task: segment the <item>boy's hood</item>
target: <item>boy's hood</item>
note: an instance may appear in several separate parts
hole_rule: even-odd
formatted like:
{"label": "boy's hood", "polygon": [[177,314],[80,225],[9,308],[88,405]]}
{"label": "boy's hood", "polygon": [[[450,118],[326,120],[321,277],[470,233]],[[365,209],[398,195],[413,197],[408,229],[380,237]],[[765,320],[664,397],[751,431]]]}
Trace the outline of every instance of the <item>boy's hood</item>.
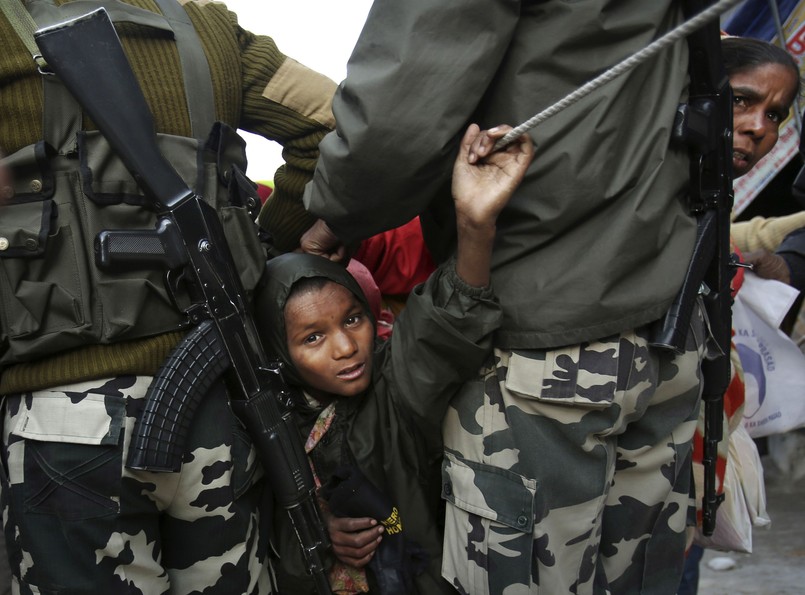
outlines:
{"label": "boy's hood", "polygon": [[262,342],[269,356],[281,360],[285,365],[283,371],[286,381],[293,385],[301,386],[301,381],[291,363],[287,347],[286,332],[284,321],[284,308],[289,294],[294,284],[301,279],[315,277],[322,277],[345,287],[357,297],[376,326],[368,301],[357,282],[343,265],[319,256],[297,253],[287,253],[271,259],[267,262],[263,278],[255,293],[255,320]]}

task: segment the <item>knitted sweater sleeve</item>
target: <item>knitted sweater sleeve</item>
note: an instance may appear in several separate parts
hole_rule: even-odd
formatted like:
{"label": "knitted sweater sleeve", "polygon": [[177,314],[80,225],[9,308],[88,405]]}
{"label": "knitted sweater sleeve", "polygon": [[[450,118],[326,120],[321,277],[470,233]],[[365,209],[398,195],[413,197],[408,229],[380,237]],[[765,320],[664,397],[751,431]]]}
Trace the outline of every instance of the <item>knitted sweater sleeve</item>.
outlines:
{"label": "knitted sweater sleeve", "polygon": [[785,216],[769,218],[756,217],[748,221],[738,222],[733,222],[730,227],[730,232],[733,240],[742,253],[762,249],[774,251],[788,234],[800,228],[805,227],[805,211]]}
{"label": "knitted sweater sleeve", "polygon": [[326,133],[334,128],[335,123],[331,107],[332,98],[336,89],[336,83],[327,77],[282,54],[270,37],[254,35],[240,29],[239,36],[241,42],[243,77],[243,108],[240,125],[242,129],[261,135],[282,145],[284,163],[277,171],[274,178],[275,186],[258,219],[261,226],[271,232],[275,247],[282,251],[288,251],[298,247],[298,238],[315,220],[303,207],[301,197],[306,183],[311,180],[318,156],[318,145]]}
{"label": "knitted sweater sleeve", "polygon": [[319,142],[335,125],[331,103],[337,84],[325,76],[280,53],[271,38],[244,34],[243,73],[244,86],[242,128],[278,142],[283,146],[282,156],[285,162],[274,175],[274,188],[258,219],[261,226],[271,232],[275,247],[284,252],[298,248],[300,236],[316,219],[304,209],[301,199],[305,186],[312,178],[319,154]]}
{"label": "knitted sweater sleeve", "polygon": [[[227,122],[232,110],[238,112],[233,123],[237,128],[262,136],[282,145],[284,163],[274,175],[274,190],[266,202],[258,220],[261,226],[271,232],[276,249],[287,251],[297,248],[299,236],[315,221],[305,210],[301,200],[305,185],[312,177],[318,156],[318,143],[335,126],[331,103],[337,84],[324,75],[306,67],[280,51],[271,37],[253,34],[239,25],[237,15],[226,8],[223,3],[194,0],[186,6],[196,22],[206,22],[199,31],[205,42],[208,58],[214,61],[222,55],[222,64],[211,63],[211,68],[219,78],[216,93],[217,106],[224,105],[222,117]],[[226,59],[231,51],[239,53],[239,63],[235,66]],[[235,96],[238,100],[237,105],[228,105]]]}

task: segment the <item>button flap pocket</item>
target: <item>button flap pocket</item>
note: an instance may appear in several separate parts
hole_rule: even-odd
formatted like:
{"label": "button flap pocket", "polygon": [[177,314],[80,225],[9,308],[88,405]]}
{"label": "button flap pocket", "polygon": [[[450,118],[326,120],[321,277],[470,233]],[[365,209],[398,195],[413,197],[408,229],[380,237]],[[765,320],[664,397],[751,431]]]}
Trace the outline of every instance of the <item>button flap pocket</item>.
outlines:
{"label": "button flap pocket", "polygon": [[0,258],[35,258],[44,254],[53,221],[54,209],[52,200],[37,201],[14,202],[4,205],[0,209]]}
{"label": "button flap pocket", "polygon": [[534,520],[534,504],[537,482],[507,470],[460,458],[446,452],[442,467],[442,498],[465,511],[502,524],[524,533],[529,533],[533,530]]}
{"label": "button flap pocket", "polygon": [[34,397],[25,403],[12,432],[16,436],[36,441],[96,445],[115,445],[119,442],[120,434],[125,418],[125,398],[95,394],[88,394],[79,401],[74,402],[62,393],[48,393],[43,391],[34,393]]}
{"label": "button flap pocket", "polygon": [[[97,131],[82,131],[77,136],[83,192],[93,202],[100,205],[110,205],[123,203],[150,208],[154,208],[152,200],[144,196],[142,189],[119,157],[110,147],[107,140]],[[157,141],[160,151],[190,188],[197,188],[198,164],[197,160],[198,142],[194,139],[164,134],[157,134]]]}
{"label": "button flap pocket", "polygon": [[29,145],[0,160],[0,167],[4,167],[13,173],[9,186],[2,189],[2,197],[5,202],[13,198],[15,202],[26,202],[30,200],[38,201],[53,197],[55,189],[54,174],[49,164],[49,160],[53,153],[53,149],[43,141]]}
{"label": "button flap pocket", "polygon": [[54,192],[54,179],[47,162],[48,147],[43,141],[25,147],[0,161],[0,167],[8,168],[12,173],[10,184],[0,189],[0,258],[32,258],[41,256],[44,252],[56,212],[51,198]]}
{"label": "button flap pocket", "polygon": [[620,351],[620,335],[604,339],[560,349],[519,351],[512,352],[508,360],[505,382],[506,389],[514,394],[552,404],[579,406],[591,409],[603,409],[611,404],[616,394]]}

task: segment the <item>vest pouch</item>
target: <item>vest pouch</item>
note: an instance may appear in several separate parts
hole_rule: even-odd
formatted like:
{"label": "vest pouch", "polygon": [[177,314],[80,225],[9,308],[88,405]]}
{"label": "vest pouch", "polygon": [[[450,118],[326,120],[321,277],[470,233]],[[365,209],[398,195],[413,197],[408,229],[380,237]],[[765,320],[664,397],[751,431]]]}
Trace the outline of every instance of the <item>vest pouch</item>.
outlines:
{"label": "vest pouch", "polygon": [[[84,251],[93,256],[95,238],[102,230],[155,230],[158,217],[151,206],[151,200],[145,196],[134,179],[100,133],[93,131],[81,131],[78,136],[81,187],[86,229]],[[96,267],[93,258],[91,270],[93,282],[95,310],[101,314],[99,342],[108,343],[155,335],[180,328],[185,323],[185,316],[177,310],[165,285],[166,268],[158,267],[133,268],[128,266],[123,270],[104,271]],[[159,148],[190,188],[196,185],[198,166],[198,148],[195,139],[161,134],[156,137]],[[186,296],[176,296],[181,304]]]}
{"label": "vest pouch", "polygon": [[[42,357],[76,347],[135,339],[179,329],[185,324],[185,315],[177,310],[164,284],[166,270],[153,267],[106,272],[94,266],[94,241],[102,230],[154,230],[158,218],[134,180],[99,132],[81,132],[78,136],[78,153],[65,156],[46,154],[44,142],[21,150],[3,161],[13,172],[15,196],[0,205],[0,293],[4,306],[0,311],[0,367]],[[226,162],[228,176],[219,174],[217,159],[208,160],[194,139],[157,134],[159,148],[192,190],[198,191],[199,182],[211,189],[205,200],[217,207],[245,289],[251,292],[264,270],[265,254],[248,207],[248,185],[239,163]],[[245,168],[245,151],[228,142],[221,155],[242,155]],[[178,303],[186,303],[187,296],[178,295]],[[246,186],[229,183],[234,177]]]}
{"label": "vest pouch", "polygon": [[[144,196],[143,192],[117,155],[112,151],[104,137],[98,131],[83,131],[78,133],[77,137],[81,166],[82,189],[87,198],[99,206],[125,204],[145,207],[148,211],[153,211],[152,201]],[[189,187],[197,192],[198,180],[198,142],[191,138],[162,134],[157,134],[157,143],[161,152]],[[123,222],[123,226],[127,228],[132,227]]]}
{"label": "vest pouch", "polygon": [[6,202],[12,202],[39,201],[53,197],[55,184],[53,171],[48,160],[55,155],[55,150],[43,141],[27,146],[0,160],[1,165],[14,173],[10,182],[11,194]]}
{"label": "vest pouch", "polygon": [[242,283],[247,293],[251,294],[264,271],[266,258],[265,248],[259,239],[256,218],[260,203],[255,184],[244,174],[247,164],[245,142],[234,129],[222,122],[216,122],[205,144],[205,199],[217,209]]}
{"label": "vest pouch", "polygon": [[225,207],[219,211],[227,240],[230,247],[239,277],[247,294],[251,296],[265,268],[266,256],[263,244],[259,241],[257,224],[250,216],[247,209],[243,207]]}
{"label": "vest pouch", "polygon": [[12,172],[14,194],[0,204],[0,298],[4,302],[0,314],[2,350],[0,365],[19,362],[80,345],[93,338],[90,302],[91,286],[89,264],[83,252],[83,230],[73,198],[79,191],[78,172],[60,168],[67,160],[59,156],[48,161],[48,148],[42,142],[21,149],[1,162]]}
{"label": "vest pouch", "polygon": [[25,200],[19,201],[11,200],[2,207],[2,220],[0,220],[0,258],[38,258],[43,255],[47,247],[48,240],[56,213],[53,201],[49,199],[43,200]]}

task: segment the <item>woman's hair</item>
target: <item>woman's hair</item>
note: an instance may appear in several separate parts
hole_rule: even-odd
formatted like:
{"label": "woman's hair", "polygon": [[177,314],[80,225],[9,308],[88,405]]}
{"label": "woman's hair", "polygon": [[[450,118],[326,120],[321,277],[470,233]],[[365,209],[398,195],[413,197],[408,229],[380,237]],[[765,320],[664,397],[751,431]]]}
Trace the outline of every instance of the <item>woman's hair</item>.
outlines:
{"label": "woman's hair", "polygon": [[743,73],[768,64],[777,64],[790,69],[795,76],[796,82],[795,93],[791,99],[800,95],[802,85],[799,68],[794,58],[786,51],[778,46],[762,40],[744,37],[726,37],[721,40],[722,55],[726,72],[728,76],[739,73]]}

